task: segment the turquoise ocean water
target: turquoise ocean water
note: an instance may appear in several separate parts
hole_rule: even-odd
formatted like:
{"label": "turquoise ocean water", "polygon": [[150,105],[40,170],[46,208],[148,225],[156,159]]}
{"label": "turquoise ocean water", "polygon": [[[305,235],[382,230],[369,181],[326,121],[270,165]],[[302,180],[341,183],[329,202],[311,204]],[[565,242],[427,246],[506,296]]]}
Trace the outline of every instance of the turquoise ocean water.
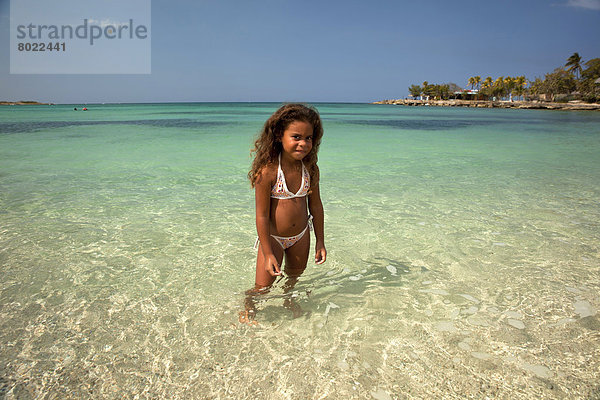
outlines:
{"label": "turquoise ocean water", "polygon": [[257,327],[238,324],[238,312],[243,309],[244,291],[253,286],[255,262],[254,198],[247,179],[252,141],[265,119],[280,105],[272,103],[91,105],[86,113],[67,105],[0,107],[0,398],[214,398],[325,399],[342,398],[597,398],[600,394],[600,176],[600,113],[448,108],[408,108],[359,104],[317,104],[326,127],[319,158],[328,260],[323,266],[310,265],[291,295],[305,313],[296,319],[283,305],[282,282],[258,304]]}

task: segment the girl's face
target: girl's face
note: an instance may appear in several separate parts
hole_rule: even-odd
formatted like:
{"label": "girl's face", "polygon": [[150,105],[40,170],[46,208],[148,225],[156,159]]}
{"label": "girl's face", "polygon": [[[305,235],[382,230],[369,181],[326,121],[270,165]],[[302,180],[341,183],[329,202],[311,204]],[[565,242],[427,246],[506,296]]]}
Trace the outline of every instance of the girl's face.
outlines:
{"label": "girl's face", "polygon": [[303,121],[295,121],[290,123],[283,133],[281,141],[283,150],[284,153],[296,160],[301,160],[309,154],[312,148],[313,128],[311,124]]}

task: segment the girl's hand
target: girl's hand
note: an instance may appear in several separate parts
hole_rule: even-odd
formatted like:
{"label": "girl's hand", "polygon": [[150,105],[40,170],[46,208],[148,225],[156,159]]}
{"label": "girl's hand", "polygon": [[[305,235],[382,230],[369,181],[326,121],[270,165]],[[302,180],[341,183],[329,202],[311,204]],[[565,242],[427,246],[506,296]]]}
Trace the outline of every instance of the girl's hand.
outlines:
{"label": "girl's hand", "polygon": [[327,251],[326,250],[324,246],[325,245],[317,245],[316,250],[315,259],[315,263],[318,264],[323,264],[326,260]]}
{"label": "girl's hand", "polygon": [[275,256],[273,255],[269,255],[271,256],[266,257],[266,264],[267,272],[272,276],[279,276],[282,274],[279,265]]}

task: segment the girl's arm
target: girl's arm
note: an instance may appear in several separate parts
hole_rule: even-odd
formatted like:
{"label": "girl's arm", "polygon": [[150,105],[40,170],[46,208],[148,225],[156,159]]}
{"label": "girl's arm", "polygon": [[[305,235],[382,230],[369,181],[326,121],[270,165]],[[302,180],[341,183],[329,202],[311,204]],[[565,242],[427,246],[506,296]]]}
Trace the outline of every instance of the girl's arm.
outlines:
{"label": "girl's arm", "polygon": [[315,264],[321,264],[325,262],[327,254],[324,243],[324,214],[323,207],[320,196],[319,187],[320,173],[317,166],[317,171],[316,178],[311,186],[311,193],[308,197],[308,202],[309,210],[313,218],[313,226],[316,239],[315,254]]}
{"label": "girl's arm", "polygon": [[280,268],[274,255],[272,250],[270,236],[270,217],[271,189],[275,176],[273,169],[267,166],[262,168],[259,176],[255,184],[255,197],[256,219],[256,224],[260,245],[267,264],[265,267],[271,276],[281,275]]}

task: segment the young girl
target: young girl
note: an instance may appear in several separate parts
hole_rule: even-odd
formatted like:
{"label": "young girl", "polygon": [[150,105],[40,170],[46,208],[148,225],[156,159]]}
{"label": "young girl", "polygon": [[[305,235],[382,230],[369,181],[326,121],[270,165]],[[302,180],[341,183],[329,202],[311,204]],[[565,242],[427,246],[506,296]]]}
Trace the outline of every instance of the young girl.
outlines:
{"label": "young girl", "polygon": [[[291,290],[298,278],[305,270],[309,254],[310,240],[309,229],[313,225],[316,240],[315,253],[315,264],[322,264],[326,259],[326,251],[324,243],[324,213],[319,191],[319,170],[317,166],[317,155],[323,132],[320,116],[314,108],[299,104],[286,104],[276,111],[266,122],[255,143],[255,157],[250,171],[248,175],[255,192],[256,218],[258,251],[256,266],[255,289],[248,292],[249,297],[270,287],[278,276],[282,274],[280,269],[285,255],[285,271],[289,280],[286,286],[287,291]],[[240,322],[250,322],[254,306],[248,305],[254,301],[247,299],[245,315],[240,316]]]}

